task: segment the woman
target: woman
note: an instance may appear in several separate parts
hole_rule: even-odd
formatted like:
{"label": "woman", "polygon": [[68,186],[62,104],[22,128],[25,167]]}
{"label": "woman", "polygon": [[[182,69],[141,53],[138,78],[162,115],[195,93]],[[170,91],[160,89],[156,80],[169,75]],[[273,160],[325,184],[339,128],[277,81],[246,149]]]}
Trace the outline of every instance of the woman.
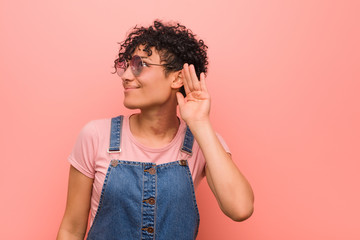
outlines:
{"label": "woman", "polygon": [[[171,25],[155,21],[151,27],[135,27],[121,46],[118,57],[115,61],[116,72],[122,79],[124,90],[124,105],[130,109],[139,109],[140,112],[132,115],[92,121],[83,128],[69,158],[71,165],[70,170],[67,205],[57,239],[83,239],[86,233],[89,211],[91,209],[89,239],[196,239],[199,225],[199,216],[195,198],[194,190],[204,175],[222,211],[234,221],[241,221],[250,217],[253,211],[253,193],[249,184],[233,162],[228,148],[223,140],[215,133],[209,120],[210,98],[205,82],[205,75],[207,68],[207,47],[202,40],[197,40],[190,30],[179,24]],[[177,117],[177,105],[181,117]]]}

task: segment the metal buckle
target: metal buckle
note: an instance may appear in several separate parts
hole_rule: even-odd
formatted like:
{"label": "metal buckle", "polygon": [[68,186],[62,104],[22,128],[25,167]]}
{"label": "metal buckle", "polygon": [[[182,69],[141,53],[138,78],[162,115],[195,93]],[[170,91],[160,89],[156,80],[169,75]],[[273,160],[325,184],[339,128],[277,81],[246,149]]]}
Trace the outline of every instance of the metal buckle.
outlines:
{"label": "metal buckle", "polygon": [[115,153],[120,153],[121,152],[121,148],[118,150],[114,150],[110,151],[108,148],[107,152],[110,154]]}

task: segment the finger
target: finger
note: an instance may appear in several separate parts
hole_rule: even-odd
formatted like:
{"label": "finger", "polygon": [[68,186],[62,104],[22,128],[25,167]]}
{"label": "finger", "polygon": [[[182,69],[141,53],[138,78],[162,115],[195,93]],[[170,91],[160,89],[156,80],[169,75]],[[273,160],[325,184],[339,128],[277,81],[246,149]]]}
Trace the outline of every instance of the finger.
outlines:
{"label": "finger", "polygon": [[185,72],[185,64],[183,70],[182,68],[183,83],[186,95],[190,92],[190,90],[188,84],[187,79],[185,75],[186,75]]}
{"label": "finger", "polygon": [[188,86],[189,92],[193,91],[193,86],[191,81],[191,77],[189,69],[189,65],[187,64],[188,63],[184,64],[183,70],[184,70],[185,81],[186,81]]}
{"label": "finger", "polygon": [[207,92],[208,92],[205,79],[205,75],[206,74],[202,73],[200,75],[200,86],[202,91]]}
{"label": "finger", "polygon": [[200,83],[196,74],[195,68],[194,65],[190,65],[189,67],[190,73],[190,77],[192,78],[190,78],[193,88],[195,91],[199,91],[201,89],[200,84]]}

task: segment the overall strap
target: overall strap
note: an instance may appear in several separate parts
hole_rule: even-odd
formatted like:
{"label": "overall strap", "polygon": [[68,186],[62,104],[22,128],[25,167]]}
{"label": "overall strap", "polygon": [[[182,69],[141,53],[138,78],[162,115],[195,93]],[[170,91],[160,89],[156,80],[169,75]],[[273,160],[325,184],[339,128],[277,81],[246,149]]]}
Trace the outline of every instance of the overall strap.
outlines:
{"label": "overall strap", "polygon": [[181,150],[182,151],[190,155],[192,155],[192,149],[194,141],[194,139],[193,135],[190,130],[188,126],[187,126],[185,135],[184,140],[182,145]]}
{"label": "overall strap", "polygon": [[123,115],[120,115],[120,116],[112,118],[111,121],[110,140],[110,145],[108,151],[108,153],[116,153],[121,152],[120,143],[121,145],[121,136],[123,119]]}

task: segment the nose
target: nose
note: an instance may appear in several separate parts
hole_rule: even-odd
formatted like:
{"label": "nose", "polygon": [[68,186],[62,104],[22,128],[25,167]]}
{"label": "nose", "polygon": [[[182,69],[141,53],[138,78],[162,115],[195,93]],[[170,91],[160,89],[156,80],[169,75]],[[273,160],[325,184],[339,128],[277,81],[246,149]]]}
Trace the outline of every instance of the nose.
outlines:
{"label": "nose", "polygon": [[121,77],[122,81],[125,82],[126,82],[134,80],[134,76],[135,77],[131,70],[131,67],[127,67],[125,71],[123,73]]}

